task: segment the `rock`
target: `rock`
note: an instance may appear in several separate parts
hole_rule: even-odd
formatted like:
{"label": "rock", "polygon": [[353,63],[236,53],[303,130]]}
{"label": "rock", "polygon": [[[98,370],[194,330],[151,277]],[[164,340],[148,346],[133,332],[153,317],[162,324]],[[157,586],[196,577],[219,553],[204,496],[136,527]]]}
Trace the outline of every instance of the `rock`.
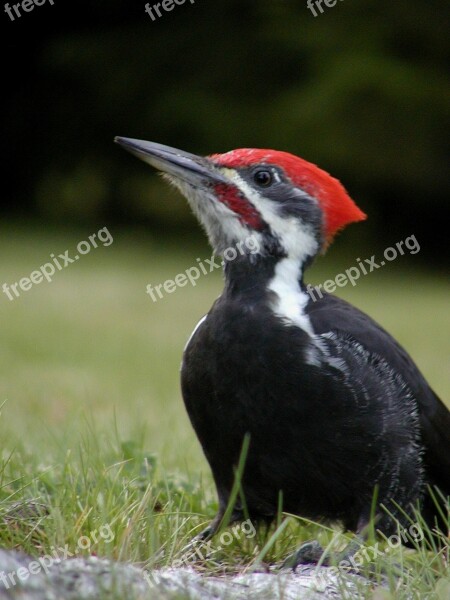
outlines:
{"label": "rock", "polygon": [[208,576],[197,572],[192,568],[168,568],[150,571],[146,571],[129,564],[116,562],[91,556],[86,558],[54,559],[43,557],[37,559],[15,551],[0,550],[0,599],[18,600],[100,600],[104,598],[126,600],[215,600],[223,599],[230,600],[337,600],[350,597],[355,600],[362,596],[358,591],[367,587],[370,583],[359,575],[342,575],[327,567],[316,568],[307,566],[298,568],[296,574],[290,571],[240,574],[225,576]]}

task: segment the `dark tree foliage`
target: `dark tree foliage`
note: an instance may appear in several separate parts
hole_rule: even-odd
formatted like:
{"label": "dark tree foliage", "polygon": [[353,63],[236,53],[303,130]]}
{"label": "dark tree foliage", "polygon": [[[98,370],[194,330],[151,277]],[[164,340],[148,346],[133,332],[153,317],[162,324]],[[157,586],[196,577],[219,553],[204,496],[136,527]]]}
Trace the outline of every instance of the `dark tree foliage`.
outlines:
{"label": "dark tree foliage", "polygon": [[174,193],[167,192],[144,167],[121,153],[111,142],[114,135],[145,138],[204,154],[245,146],[265,146],[291,151],[317,163],[340,178],[370,218],[363,235],[382,241],[413,233],[427,241],[425,250],[442,253],[447,235],[445,220],[449,189],[446,137],[450,98],[450,88],[446,72],[450,51],[448,28],[449,8],[440,0],[340,0],[315,18],[303,0],[199,0],[176,7],[153,22],[144,10],[145,1],[99,0],[93,3],[71,0],[54,0],[11,22],[3,13],[4,107],[1,113],[4,170],[2,211],[6,213],[74,223],[102,218],[154,227],[195,227],[185,205]]}

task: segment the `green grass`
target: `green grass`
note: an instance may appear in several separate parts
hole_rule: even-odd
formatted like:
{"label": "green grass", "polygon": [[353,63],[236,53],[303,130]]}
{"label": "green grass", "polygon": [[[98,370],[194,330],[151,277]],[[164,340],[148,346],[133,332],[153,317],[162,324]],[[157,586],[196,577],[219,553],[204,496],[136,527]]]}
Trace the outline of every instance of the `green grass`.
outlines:
{"label": "green grass", "polygon": [[[209,258],[208,246],[162,241],[110,228],[115,243],[108,247],[100,247],[55,275],[53,283],[42,282],[12,302],[0,293],[1,342],[0,360],[2,464],[0,470],[0,546],[21,549],[39,556],[64,545],[77,554],[94,553],[151,567],[167,565],[181,556],[183,546],[215,515],[216,500],[210,472],[186,415],[179,390],[179,365],[183,346],[196,323],[221,291],[221,275],[217,272],[201,278],[196,287],[186,286],[154,304],[145,292],[145,285],[162,283],[196,264],[196,257]],[[342,295],[383,324],[408,350],[436,391],[446,399],[450,381],[448,366],[448,285],[443,277],[416,270],[413,257],[405,256],[360,280],[356,287],[342,288]],[[218,573],[251,568],[260,563],[278,563],[302,541],[318,536],[326,546],[337,533],[293,519],[279,531],[260,529],[252,540],[242,536],[195,566],[201,570]],[[61,254],[95,231],[39,232],[13,225],[0,231],[1,282],[12,284],[48,262],[50,253]],[[388,582],[390,593],[377,590],[375,598],[447,597],[450,575],[447,556],[399,549],[375,563],[388,571],[393,562],[409,564],[411,571],[400,583],[393,578]],[[331,252],[313,271],[310,280],[317,284],[352,265],[353,257],[337,257]],[[79,547],[80,536],[87,536],[91,543],[85,550]],[[97,535],[103,525],[115,538]]]}

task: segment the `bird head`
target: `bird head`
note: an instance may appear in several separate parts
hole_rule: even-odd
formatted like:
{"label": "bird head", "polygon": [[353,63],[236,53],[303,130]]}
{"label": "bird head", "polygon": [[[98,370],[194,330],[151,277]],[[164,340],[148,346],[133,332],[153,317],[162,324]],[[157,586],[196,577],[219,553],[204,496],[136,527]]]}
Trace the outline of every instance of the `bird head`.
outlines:
{"label": "bird head", "polygon": [[260,254],[278,257],[292,257],[302,262],[308,260],[327,247],[338,231],[350,223],[363,220],[367,217],[355,204],[339,181],[317,166],[289,153],[279,151],[259,149],[238,149],[225,153],[202,157],[159,144],[126,138],[117,137],[116,142],[163,173],[166,178],[177,187],[186,198],[205,229],[215,253],[221,254],[228,248],[245,241],[251,236],[257,239]]}

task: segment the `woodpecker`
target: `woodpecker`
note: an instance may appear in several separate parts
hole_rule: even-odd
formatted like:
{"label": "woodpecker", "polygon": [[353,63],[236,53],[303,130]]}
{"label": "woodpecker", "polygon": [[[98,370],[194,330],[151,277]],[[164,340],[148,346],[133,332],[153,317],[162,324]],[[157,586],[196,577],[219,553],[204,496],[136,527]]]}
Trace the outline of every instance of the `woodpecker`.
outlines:
{"label": "woodpecker", "polygon": [[[366,218],[337,179],[310,162],[285,152],[262,149],[243,149],[202,157],[159,144],[120,137],[115,141],[158,170],[183,193],[207,234],[215,254],[225,256],[227,249],[240,244],[241,252],[233,253],[233,260],[224,260],[224,291],[207,314],[199,321],[184,350],[180,382],[186,409],[212,471],[220,504],[217,516],[202,534],[203,539],[216,533],[228,504],[244,438],[250,438],[241,484],[246,509],[251,518],[268,521],[275,519],[281,498],[283,511],[316,521],[335,522],[356,533],[356,540],[367,531],[375,501],[375,528],[387,537],[397,531],[398,524],[406,524],[419,505],[430,528],[445,528],[442,517],[450,490],[450,413],[425,380],[407,352],[371,318],[342,299],[328,294],[313,302],[304,282],[304,272],[318,254],[324,251],[343,227]],[[302,546],[289,565],[318,561],[323,551],[315,542]],[[235,505],[232,520],[243,518],[244,505],[240,499]],[[257,241],[250,251],[244,242],[251,235]]]}

